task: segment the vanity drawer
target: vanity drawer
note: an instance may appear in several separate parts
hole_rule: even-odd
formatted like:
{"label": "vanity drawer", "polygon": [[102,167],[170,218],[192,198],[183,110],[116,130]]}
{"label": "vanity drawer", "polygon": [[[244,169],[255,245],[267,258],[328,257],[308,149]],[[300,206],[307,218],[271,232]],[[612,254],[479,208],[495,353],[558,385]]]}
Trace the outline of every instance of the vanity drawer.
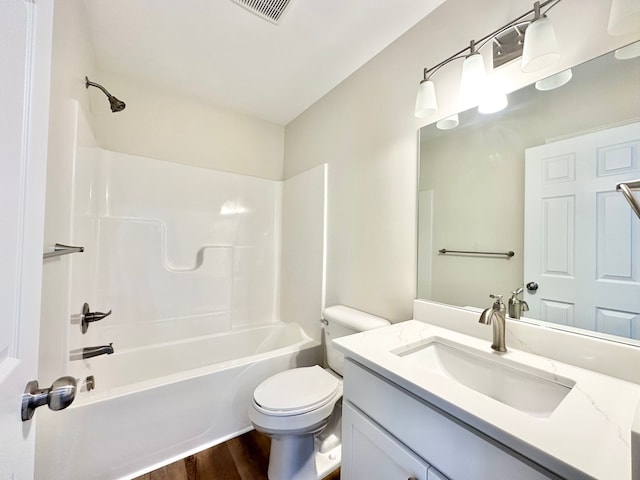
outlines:
{"label": "vanity drawer", "polygon": [[430,406],[426,403],[387,381],[351,360],[345,361],[344,387],[344,399],[356,406],[383,428],[422,458],[452,480],[462,480],[469,479],[480,480],[511,479],[527,480],[556,479],[560,478],[510,451],[503,446],[482,435]]}

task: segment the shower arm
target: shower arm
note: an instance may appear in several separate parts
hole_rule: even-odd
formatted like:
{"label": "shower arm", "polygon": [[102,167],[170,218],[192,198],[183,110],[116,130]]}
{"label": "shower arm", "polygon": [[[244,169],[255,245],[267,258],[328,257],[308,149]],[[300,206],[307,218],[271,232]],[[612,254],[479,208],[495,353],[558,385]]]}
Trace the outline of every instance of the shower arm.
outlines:
{"label": "shower arm", "polygon": [[93,86],[99,88],[108,97],[112,97],[112,95],[101,85],[97,83],[90,81],[85,75],[85,85],[87,89],[89,86]]}

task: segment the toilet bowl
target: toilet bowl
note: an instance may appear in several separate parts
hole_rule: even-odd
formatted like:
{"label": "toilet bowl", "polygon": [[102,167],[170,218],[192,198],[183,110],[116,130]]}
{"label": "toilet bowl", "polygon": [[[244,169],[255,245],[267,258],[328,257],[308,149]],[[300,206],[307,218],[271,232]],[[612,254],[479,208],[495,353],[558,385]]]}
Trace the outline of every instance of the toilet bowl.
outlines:
{"label": "toilet bowl", "polygon": [[271,446],[268,473],[269,480],[311,480],[323,478],[340,465],[341,431],[342,378],[344,357],[332,347],[330,339],[388,325],[388,320],[339,305],[326,308],[323,316],[325,343],[329,368],[325,369],[319,366],[297,368],[281,372],[263,381],[254,391],[252,404],[249,409],[249,417],[254,427],[271,438]]}

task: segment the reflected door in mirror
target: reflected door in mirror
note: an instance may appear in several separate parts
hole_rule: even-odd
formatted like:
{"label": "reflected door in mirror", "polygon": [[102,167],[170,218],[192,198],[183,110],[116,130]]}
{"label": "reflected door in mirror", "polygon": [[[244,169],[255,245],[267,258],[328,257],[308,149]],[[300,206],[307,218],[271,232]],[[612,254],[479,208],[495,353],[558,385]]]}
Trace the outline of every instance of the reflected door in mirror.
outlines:
{"label": "reflected door in mirror", "polygon": [[533,318],[640,340],[640,223],[623,197],[616,189],[616,183],[637,178],[639,174],[640,122],[624,126],[611,128],[527,149],[526,153],[525,232],[525,249],[524,282],[537,282],[539,290],[525,294]]}

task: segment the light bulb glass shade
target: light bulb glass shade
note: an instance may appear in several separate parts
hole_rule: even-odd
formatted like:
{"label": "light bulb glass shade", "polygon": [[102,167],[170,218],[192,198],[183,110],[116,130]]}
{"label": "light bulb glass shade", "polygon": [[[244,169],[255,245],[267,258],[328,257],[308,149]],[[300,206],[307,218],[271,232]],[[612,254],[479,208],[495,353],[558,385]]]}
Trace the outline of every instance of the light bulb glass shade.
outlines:
{"label": "light bulb glass shade", "polygon": [[455,128],[459,125],[459,119],[458,114],[455,114],[440,120],[436,123],[436,127],[441,130],[447,130]]}
{"label": "light bulb glass shade", "polygon": [[552,24],[549,18],[544,16],[532,22],[526,30],[523,49],[521,68],[523,72],[533,72],[541,70],[548,67],[558,60],[560,56],[558,50],[556,35]]}
{"label": "light bulb glass shade", "polygon": [[426,80],[421,82],[418,89],[416,101],[415,112],[415,117],[426,117],[436,112],[438,108],[438,106],[434,82],[430,80]]}
{"label": "light bulb glass shade", "polygon": [[478,105],[484,92],[487,81],[487,76],[483,58],[478,52],[466,57],[463,63],[462,70],[462,74],[460,82],[460,91],[459,93],[461,106],[465,107]]}
{"label": "light bulb glass shade", "polygon": [[540,91],[547,91],[555,89],[560,87],[564,85],[570,81],[572,77],[572,69],[567,69],[545,78],[540,80],[535,83],[535,88]]}
{"label": "light bulb glass shade", "polygon": [[638,32],[640,23],[640,2],[637,0],[612,0],[607,30],[609,34],[615,36],[629,33]]}
{"label": "light bulb glass shade", "polygon": [[618,60],[627,60],[635,58],[640,57],[640,40],[631,44],[614,51],[614,57]]}

